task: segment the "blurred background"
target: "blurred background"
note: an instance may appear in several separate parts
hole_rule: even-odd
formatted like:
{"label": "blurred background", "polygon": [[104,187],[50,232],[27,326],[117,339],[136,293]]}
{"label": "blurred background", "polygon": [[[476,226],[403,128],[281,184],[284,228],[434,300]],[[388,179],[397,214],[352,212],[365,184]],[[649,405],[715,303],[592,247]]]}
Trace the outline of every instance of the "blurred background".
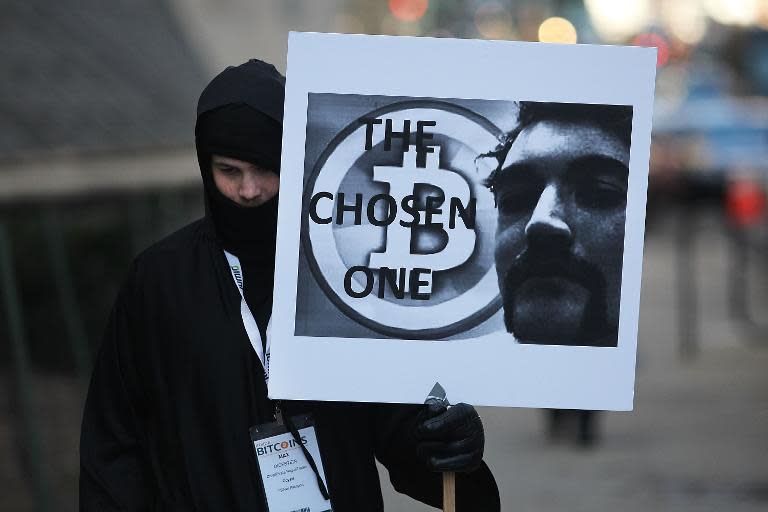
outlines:
{"label": "blurred background", "polygon": [[[146,246],[202,214],[202,197],[193,145],[194,108],[201,88],[222,68],[258,55],[284,71],[288,30],[657,46],[658,67],[640,322],[635,412],[603,413],[593,419],[591,438],[579,437],[577,422],[553,433],[542,410],[481,408],[487,431],[486,457],[500,484],[503,510],[527,511],[594,510],[754,511],[768,509],[768,255],[768,0],[112,0],[4,1],[0,21],[0,484],[0,510],[42,512],[77,509],[78,443],[82,405],[93,356],[117,289],[132,258]],[[384,486],[387,511],[428,510]]]}

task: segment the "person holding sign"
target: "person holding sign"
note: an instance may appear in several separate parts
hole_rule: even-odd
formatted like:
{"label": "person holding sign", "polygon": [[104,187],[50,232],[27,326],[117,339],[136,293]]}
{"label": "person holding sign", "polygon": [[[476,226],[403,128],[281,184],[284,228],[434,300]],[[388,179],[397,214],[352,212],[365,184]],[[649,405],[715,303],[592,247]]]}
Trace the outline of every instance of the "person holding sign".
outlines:
{"label": "person holding sign", "polygon": [[118,296],[95,365],[84,412],[81,438],[80,511],[184,510],[189,511],[371,511],[384,509],[375,459],[384,464],[396,489],[432,506],[441,506],[441,471],[458,471],[456,482],[458,510],[495,511],[500,509],[496,482],[482,459],[485,433],[475,408],[467,404],[416,406],[362,403],[273,401],[268,398],[270,323],[273,283],[284,90],[284,78],[270,65],[253,59],[241,66],[227,68],[208,85],[200,97],[195,134],[206,203],[206,217],[167,237],[137,257]]}

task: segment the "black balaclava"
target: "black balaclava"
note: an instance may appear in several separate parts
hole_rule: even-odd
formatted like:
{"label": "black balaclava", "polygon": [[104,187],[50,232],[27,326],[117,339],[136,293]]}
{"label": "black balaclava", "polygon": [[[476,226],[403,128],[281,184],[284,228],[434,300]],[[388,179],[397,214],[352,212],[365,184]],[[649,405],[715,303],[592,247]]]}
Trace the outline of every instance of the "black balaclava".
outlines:
{"label": "black balaclava", "polygon": [[222,106],[205,113],[197,121],[197,148],[207,200],[208,211],[214,223],[219,240],[223,247],[242,259],[263,260],[274,250],[277,216],[277,197],[257,207],[243,207],[221,193],[214,183],[211,165],[212,154],[243,160],[279,173],[281,138],[281,127],[277,122],[248,105],[240,103]]}
{"label": "black balaclava", "polygon": [[229,67],[213,79],[201,94],[198,104],[195,130],[197,154],[204,186],[206,212],[213,222],[218,240],[222,247],[239,257],[243,268],[245,298],[259,326],[263,340],[271,309],[277,221],[277,197],[258,207],[243,207],[223,195],[214,184],[211,163],[213,154],[246,161],[274,171],[279,174],[282,132],[282,120],[284,96],[284,77],[271,65],[254,59],[236,67]]}

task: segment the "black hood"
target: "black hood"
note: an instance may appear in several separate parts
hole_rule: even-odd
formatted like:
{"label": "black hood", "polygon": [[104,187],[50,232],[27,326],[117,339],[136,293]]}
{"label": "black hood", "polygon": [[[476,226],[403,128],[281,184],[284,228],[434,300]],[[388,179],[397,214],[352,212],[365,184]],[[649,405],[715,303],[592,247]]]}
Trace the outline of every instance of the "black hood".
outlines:
{"label": "black hood", "polygon": [[204,113],[226,105],[242,103],[266,115],[282,126],[285,78],[272,65],[256,59],[252,59],[247,62],[236,67],[232,66],[228,67],[213,79],[203,91],[198,101],[197,112],[198,119]]}
{"label": "black hood", "polygon": [[243,258],[273,255],[277,214],[277,197],[258,207],[246,208],[238,205],[219,192],[214,183],[211,166],[211,155],[217,154],[247,161],[272,170],[279,174],[281,146],[285,79],[272,65],[253,59],[241,65],[227,68],[213,79],[203,91],[198,101],[195,137],[199,165],[204,186],[206,214],[213,222],[217,235],[223,247]]}

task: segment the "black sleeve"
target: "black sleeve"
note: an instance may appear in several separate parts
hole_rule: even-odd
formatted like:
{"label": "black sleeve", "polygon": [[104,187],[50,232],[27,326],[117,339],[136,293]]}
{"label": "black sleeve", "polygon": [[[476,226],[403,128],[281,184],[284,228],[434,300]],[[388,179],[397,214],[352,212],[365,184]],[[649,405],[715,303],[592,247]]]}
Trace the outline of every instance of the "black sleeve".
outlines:
{"label": "black sleeve", "polygon": [[148,510],[151,502],[146,463],[142,450],[143,443],[140,428],[136,369],[131,356],[132,344],[136,338],[135,303],[135,272],[133,269],[119,294],[97,356],[85,404],[80,443],[80,482],[79,492],[81,512],[130,511]]}
{"label": "black sleeve", "polygon": [[[373,427],[376,433],[376,457],[388,470],[391,483],[397,491],[436,508],[442,508],[442,473],[429,471],[416,457],[416,443],[415,434],[418,414],[422,406],[412,405],[378,404],[374,406]],[[456,490],[457,512],[500,512],[499,492],[494,477],[484,461],[479,469],[468,473],[456,473]]]}

